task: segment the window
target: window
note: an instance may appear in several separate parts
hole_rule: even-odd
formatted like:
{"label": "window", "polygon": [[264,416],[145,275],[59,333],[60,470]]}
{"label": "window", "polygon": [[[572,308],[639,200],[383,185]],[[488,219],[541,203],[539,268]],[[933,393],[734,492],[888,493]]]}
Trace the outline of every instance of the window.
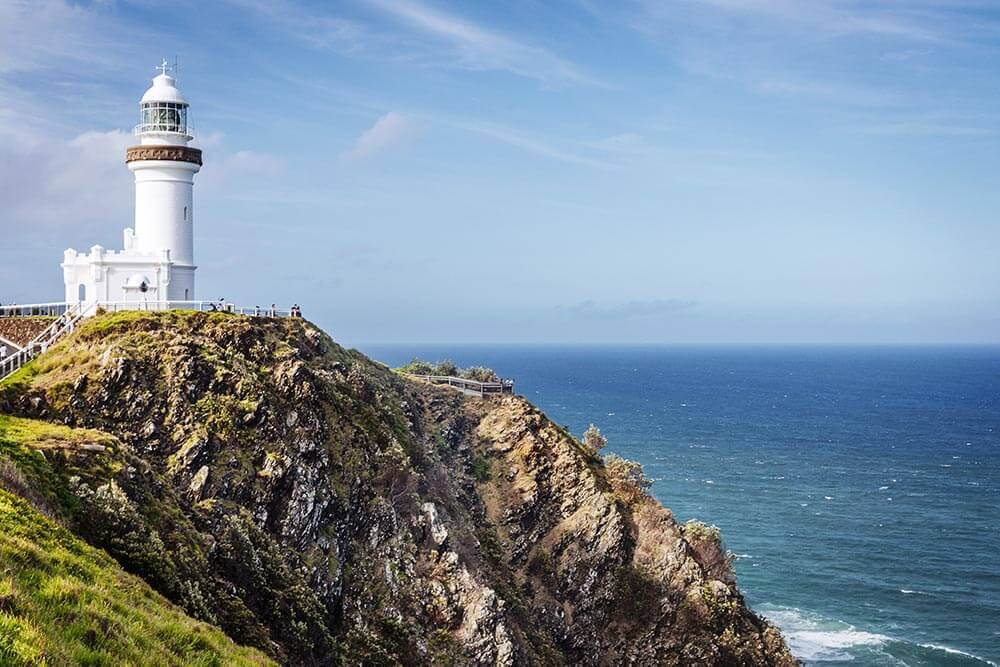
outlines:
{"label": "window", "polygon": [[147,132],[162,132],[187,133],[187,104],[164,102],[148,102],[141,105],[141,120],[140,131]]}
{"label": "window", "polygon": [[187,221],[188,217],[188,208],[186,205],[183,209],[183,220]]}
{"label": "window", "polygon": [[86,300],[86,286],[83,284],[79,284],[78,289],[78,301],[82,302]]}
{"label": "window", "polygon": [[189,289],[185,289],[184,292],[184,300],[187,301],[189,300]]}

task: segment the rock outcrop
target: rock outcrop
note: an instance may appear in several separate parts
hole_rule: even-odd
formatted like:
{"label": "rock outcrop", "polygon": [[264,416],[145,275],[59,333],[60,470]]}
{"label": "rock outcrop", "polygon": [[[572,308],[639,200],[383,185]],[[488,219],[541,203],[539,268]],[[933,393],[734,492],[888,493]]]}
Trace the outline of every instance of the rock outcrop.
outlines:
{"label": "rock outcrop", "polygon": [[716,532],[675,522],[670,512],[522,398],[469,399],[449,390],[409,381],[360,354],[340,347],[307,322],[200,313],[122,313],[96,317],[13,378],[0,394],[0,407],[19,415],[103,431],[119,444],[101,450],[64,448],[48,452],[46,470],[62,520],[197,618],[217,624],[239,643],[256,646],[287,663],[468,664],[795,664],[778,632],[746,607]]}

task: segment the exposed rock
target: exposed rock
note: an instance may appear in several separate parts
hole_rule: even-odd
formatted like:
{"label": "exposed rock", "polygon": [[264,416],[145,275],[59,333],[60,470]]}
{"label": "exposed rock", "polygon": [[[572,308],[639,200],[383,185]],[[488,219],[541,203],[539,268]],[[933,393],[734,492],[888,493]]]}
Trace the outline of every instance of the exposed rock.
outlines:
{"label": "exposed rock", "polygon": [[195,474],[192,479],[189,487],[190,495],[194,501],[199,501],[202,497],[202,491],[208,479],[209,471],[208,466],[202,466]]}
{"label": "exposed rock", "polygon": [[93,318],[47,354],[53,359],[27,382],[3,392],[0,401],[27,415],[51,415],[113,434],[123,443],[117,450],[54,460],[52,467],[75,498],[64,517],[82,534],[195,616],[218,624],[238,642],[262,648],[281,661],[298,664],[348,663],[794,665],[780,634],[745,606],[717,532],[677,524],[670,513],[627,479],[614,479],[598,457],[521,398],[468,399],[450,390],[408,381],[355,352],[344,350],[303,320],[250,318],[220,313],[124,313]]}

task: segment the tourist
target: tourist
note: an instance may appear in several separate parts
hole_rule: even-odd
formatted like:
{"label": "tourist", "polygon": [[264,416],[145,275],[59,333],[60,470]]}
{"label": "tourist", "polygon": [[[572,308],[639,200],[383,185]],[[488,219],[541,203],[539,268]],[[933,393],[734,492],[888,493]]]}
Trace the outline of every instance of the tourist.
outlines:
{"label": "tourist", "polygon": [[261,309],[259,305],[256,305],[254,309],[254,316],[256,317],[260,317],[261,313]]}
{"label": "tourist", "polygon": [[3,359],[7,357],[8,353],[8,349],[6,345],[4,344],[0,344],[0,359]]}
{"label": "tourist", "polygon": [[270,307],[269,317],[275,317],[276,315],[276,304],[272,303]]}

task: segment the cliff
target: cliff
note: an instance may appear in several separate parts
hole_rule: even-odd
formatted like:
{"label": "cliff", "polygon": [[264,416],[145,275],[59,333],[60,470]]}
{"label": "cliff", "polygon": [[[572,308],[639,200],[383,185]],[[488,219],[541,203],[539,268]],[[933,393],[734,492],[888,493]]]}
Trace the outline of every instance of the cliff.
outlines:
{"label": "cliff", "polygon": [[449,390],[408,380],[354,351],[345,350],[303,320],[256,319],[219,313],[130,313],[98,316],[13,377],[0,390],[2,411],[101,434],[86,441],[47,442],[43,458],[25,453],[32,446],[0,429],[0,455],[16,465],[32,502],[195,617],[220,627],[238,643],[259,648],[280,662],[300,664],[356,663],[395,664],[795,664],[778,632],[745,606],[717,533],[697,524],[681,525],[638,485],[627,466],[611,466],[521,398],[469,399]]}

